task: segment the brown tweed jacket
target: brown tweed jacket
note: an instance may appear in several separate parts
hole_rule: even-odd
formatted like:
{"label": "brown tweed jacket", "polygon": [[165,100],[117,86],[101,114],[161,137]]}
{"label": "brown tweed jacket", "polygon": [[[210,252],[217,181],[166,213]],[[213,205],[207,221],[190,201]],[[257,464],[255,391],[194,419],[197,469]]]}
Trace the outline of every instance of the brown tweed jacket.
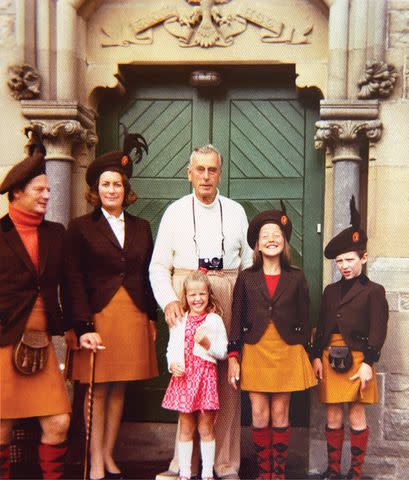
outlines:
{"label": "brown tweed jacket", "polygon": [[39,237],[39,272],[37,272],[21,239],[9,215],[5,215],[0,221],[0,346],[15,344],[20,338],[39,292],[44,302],[47,314],[48,328],[51,335],[61,334],[70,327],[64,324],[59,298],[59,288],[62,282],[63,262],[63,246],[65,230],[61,224],[44,220],[38,227]]}
{"label": "brown tweed jacket", "polygon": [[332,332],[337,325],[344,340],[351,349],[364,352],[367,362],[371,363],[379,359],[381,349],[386,338],[388,315],[388,307],[383,286],[369,280],[365,275],[361,275],[342,299],[341,292],[341,280],[326,287],[323,294],[321,305],[319,321],[314,338],[314,357],[320,357],[324,348],[328,345]]}
{"label": "brown tweed jacket", "polygon": [[235,285],[233,296],[232,323],[229,351],[234,351],[242,343],[254,344],[258,342],[268,326],[269,322],[273,322],[284,341],[290,345],[299,344],[307,344],[310,339],[311,329],[309,319],[309,295],[306,281],[303,272],[295,267],[283,269],[274,295],[270,298],[262,269],[256,269],[250,268],[240,272]]}
{"label": "brown tweed jacket", "polygon": [[[142,218],[136,217],[125,212],[125,240],[123,249],[119,244],[108,222],[99,208],[92,213],[72,220],[67,231],[65,266],[66,279],[69,295],[64,298],[67,303],[66,308],[69,312],[77,332],[81,333],[92,330],[91,322],[93,314],[101,311],[109,302],[120,287],[124,287],[138,308],[142,311],[147,313],[150,319],[156,320],[156,304],[149,282],[148,269],[153,247],[151,230],[148,222]],[[90,327],[84,327],[88,323]]]}

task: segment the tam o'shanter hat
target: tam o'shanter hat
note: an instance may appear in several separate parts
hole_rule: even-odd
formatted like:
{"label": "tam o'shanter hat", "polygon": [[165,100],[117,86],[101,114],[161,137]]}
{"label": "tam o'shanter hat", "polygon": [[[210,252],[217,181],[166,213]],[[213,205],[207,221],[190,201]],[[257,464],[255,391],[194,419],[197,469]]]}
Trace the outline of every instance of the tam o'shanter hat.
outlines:
{"label": "tam o'shanter hat", "polygon": [[355,206],[355,197],[352,195],[350,202],[351,221],[350,219],[351,226],[345,229],[335,236],[327,245],[324,251],[325,258],[332,259],[343,253],[355,251],[366,250],[367,240],[366,232],[360,228],[361,217]]}
{"label": "tam o'shanter hat", "polygon": [[6,175],[0,186],[0,194],[3,194],[17,188],[23,188],[29,181],[35,177],[46,173],[46,164],[45,160],[46,150],[43,144],[42,138],[40,130],[33,127],[29,127],[25,129],[25,135],[29,138],[28,149],[28,156],[23,160],[12,167]]}
{"label": "tam o'shanter hat", "polygon": [[248,228],[247,237],[247,241],[250,247],[254,249],[259,236],[259,232],[262,226],[269,223],[273,223],[279,225],[288,241],[290,240],[292,231],[292,224],[286,213],[286,209],[284,204],[282,200],[280,200],[281,210],[275,210],[277,209],[263,211],[256,215],[250,223]]}
{"label": "tam o'shanter hat", "polygon": [[[115,151],[106,153],[96,158],[88,167],[86,173],[86,181],[89,186],[93,186],[97,181],[102,173],[106,171],[116,171],[125,174],[128,179],[131,178],[133,170],[133,163],[137,164],[142,160],[143,150],[148,154],[148,146],[143,136],[137,133],[130,134],[124,125],[120,124],[124,127],[124,138],[122,151]],[[133,150],[135,150],[135,157],[133,161],[130,155]]]}

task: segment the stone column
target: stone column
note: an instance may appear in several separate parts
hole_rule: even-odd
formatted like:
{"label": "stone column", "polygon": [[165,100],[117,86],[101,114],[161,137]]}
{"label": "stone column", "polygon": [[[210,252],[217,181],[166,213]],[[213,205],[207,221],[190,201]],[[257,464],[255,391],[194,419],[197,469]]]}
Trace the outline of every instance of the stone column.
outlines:
{"label": "stone column", "polygon": [[352,99],[357,97],[357,85],[365,70],[365,66],[367,59],[367,45],[368,27],[367,23],[368,13],[368,0],[351,0],[350,14],[348,58],[348,98]]}
{"label": "stone column", "polygon": [[368,45],[368,58],[371,58],[375,61],[381,62],[385,60],[386,36],[387,8],[387,0],[378,1],[380,0],[370,0],[368,18],[372,20],[372,29],[367,33],[371,41]]}
{"label": "stone column", "polygon": [[334,0],[330,7],[329,24],[329,32],[328,45],[329,49],[328,72],[328,98],[346,98],[347,94],[347,78],[348,56],[348,20],[349,4],[348,0]]}
{"label": "stone column", "polygon": [[379,106],[378,101],[338,101],[329,100],[321,102],[321,120],[316,123],[317,129],[315,140],[315,145],[317,149],[329,148],[332,154],[334,187],[333,198],[333,236],[350,224],[349,208],[346,208],[352,195],[356,198],[359,205],[360,193],[359,189],[360,177],[360,164],[362,160],[360,154],[360,148],[363,141],[375,142],[380,138],[382,129],[381,122],[377,119]]}
{"label": "stone column", "polygon": [[55,3],[50,0],[37,0],[36,5],[36,34],[37,44],[36,46],[37,68],[41,75],[42,80],[41,99],[48,99],[55,98],[55,24],[54,20],[55,12]]}
{"label": "stone column", "polygon": [[74,151],[77,152],[79,146],[92,154],[93,148],[97,141],[94,122],[95,113],[75,102],[47,101],[22,101],[22,114],[30,121],[30,125],[40,127],[43,135],[45,145],[47,149],[47,170],[51,191],[50,200],[47,215],[48,219],[60,222],[67,226],[71,216],[71,172],[74,161]]}
{"label": "stone column", "polygon": [[73,100],[78,98],[78,84],[79,80],[77,76],[78,66],[77,43],[77,13],[74,7],[69,0],[59,0],[57,4],[57,62],[56,66],[57,82],[57,99],[66,100]]}

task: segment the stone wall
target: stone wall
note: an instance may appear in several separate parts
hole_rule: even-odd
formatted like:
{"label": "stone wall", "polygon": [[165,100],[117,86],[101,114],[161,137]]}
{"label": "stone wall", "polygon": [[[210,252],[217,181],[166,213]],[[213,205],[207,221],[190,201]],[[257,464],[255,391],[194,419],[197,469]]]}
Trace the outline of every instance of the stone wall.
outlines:
{"label": "stone wall", "polygon": [[408,349],[409,329],[409,227],[407,221],[409,214],[409,198],[407,186],[409,182],[409,126],[407,121],[409,111],[409,2],[401,0],[388,0],[388,16],[389,34],[386,55],[388,63],[393,63],[401,75],[392,99],[383,105],[382,118],[385,125],[384,135],[377,149],[380,161],[377,175],[371,175],[371,168],[369,172],[369,201],[368,216],[369,228],[376,230],[373,245],[374,257],[367,268],[371,277],[385,286],[390,309],[388,335],[379,367],[385,374],[384,406],[379,420],[381,437],[377,443],[373,445],[372,452],[377,459],[376,463],[394,463],[396,467],[396,478],[406,478],[409,465],[409,361]]}
{"label": "stone wall", "polygon": [[[23,59],[23,53],[18,41],[18,29],[16,9],[17,5],[17,0],[0,0],[0,106],[2,114],[2,127],[0,130],[0,144],[1,148],[0,161],[0,178],[15,163],[22,158],[23,147],[25,143],[25,138],[22,133],[24,125],[24,120],[21,114],[20,103],[13,98],[7,84],[8,74],[7,76],[8,66],[20,63]],[[0,196],[0,217],[6,211],[7,203],[5,196]]]}
{"label": "stone wall", "polygon": [[[380,116],[383,126],[382,137],[370,152],[368,175],[368,211],[367,226],[369,239],[368,248],[370,259],[367,270],[369,278],[385,286],[390,312],[388,333],[380,361],[376,366],[380,398],[379,404],[367,407],[368,421],[371,431],[365,473],[378,480],[404,479],[408,477],[409,457],[409,359],[408,351],[409,327],[409,227],[407,222],[409,211],[409,198],[407,186],[409,182],[409,126],[407,121],[409,114],[409,2],[405,0],[388,0],[387,7],[389,33],[386,45],[386,62],[394,65],[398,73],[397,83],[391,98],[381,100]],[[324,438],[325,420],[323,416],[323,407],[313,394],[311,421],[310,471],[317,472],[324,470],[326,463],[326,448]],[[349,467],[349,445],[347,441],[343,453],[343,472]]]}

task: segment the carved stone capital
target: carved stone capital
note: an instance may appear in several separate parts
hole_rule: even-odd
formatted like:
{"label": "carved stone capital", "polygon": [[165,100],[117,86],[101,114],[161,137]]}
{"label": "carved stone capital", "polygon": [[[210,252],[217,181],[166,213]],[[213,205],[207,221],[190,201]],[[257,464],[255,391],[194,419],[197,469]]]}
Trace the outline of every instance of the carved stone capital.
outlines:
{"label": "carved stone capital", "polygon": [[378,98],[384,98],[388,97],[392,94],[395,84],[398,75],[394,66],[385,62],[377,61],[368,61],[366,64],[366,68],[364,76],[358,83],[359,92],[357,97],[361,99]]}
{"label": "carved stone capital", "polygon": [[40,94],[41,82],[41,78],[39,72],[31,66],[26,64],[14,65],[8,67],[7,73],[8,75],[7,84],[11,91],[11,95],[17,100],[26,100],[38,98]]}
{"label": "carved stone capital", "polygon": [[64,120],[55,122],[34,120],[30,122],[30,126],[40,127],[44,139],[55,140],[59,138],[65,140],[71,141],[73,143],[78,143],[83,142],[89,147],[91,147],[97,143],[97,137],[95,133],[83,127],[79,121],[75,120]]}
{"label": "carved stone capital", "polygon": [[83,144],[90,150],[97,142],[98,138],[95,131],[95,113],[76,102],[40,101],[27,102],[22,102],[22,110],[25,117],[30,120],[30,126],[34,126],[41,129],[45,144],[47,148],[47,157],[63,161],[74,161],[72,154],[74,145]]}
{"label": "carved stone capital", "polygon": [[323,149],[327,147],[334,148],[339,145],[351,144],[352,143],[359,145],[360,140],[367,139],[373,143],[380,139],[382,132],[382,124],[380,120],[319,120],[316,124],[317,129],[314,140],[316,149]]}
{"label": "carved stone capital", "polygon": [[357,161],[361,161],[360,152],[360,146],[363,141],[368,141],[373,144],[380,139],[382,132],[382,124],[379,118],[379,100],[329,100],[322,100],[320,103],[320,112],[321,120],[316,123],[316,132],[314,140],[316,149],[323,149],[328,148],[332,150],[333,157],[332,162],[344,160]]}

